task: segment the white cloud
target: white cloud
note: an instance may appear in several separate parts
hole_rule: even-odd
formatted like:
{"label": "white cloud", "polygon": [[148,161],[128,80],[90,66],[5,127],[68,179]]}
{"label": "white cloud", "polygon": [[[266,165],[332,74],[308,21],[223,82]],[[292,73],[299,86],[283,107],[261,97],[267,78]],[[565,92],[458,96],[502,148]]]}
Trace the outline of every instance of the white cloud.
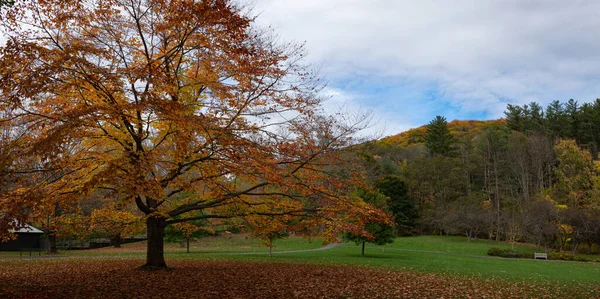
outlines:
{"label": "white cloud", "polygon": [[[534,100],[542,103],[573,98],[583,101],[589,101],[600,95],[600,40],[596,36],[600,29],[600,1],[520,1],[516,0],[496,1],[463,0],[445,1],[422,0],[418,1],[383,0],[258,0],[255,11],[259,13],[258,23],[262,25],[272,25],[284,40],[306,41],[310,62],[323,65],[323,73],[334,82],[341,82],[357,77],[373,77],[380,81],[399,82],[413,86],[433,84],[443,95],[444,105],[455,107],[462,113],[484,112],[493,117],[501,116],[507,102],[526,103]],[[374,108],[380,117],[390,120],[394,111],[402,108],[408,99],[400,96],[396,103],[388,96],[386,104],[389,109]],[[366,93],[355,100],[356,104],[371,98]]]}
{"label": "white cloud", "polygon": [[367,96],[349,93],[337,88],[327,87],[322,92],[325,99],[321,105],[324,110],[330,112],[342,112],[346,114],[358,116],[359,115],[370,115],[368,127],[360,132],[358,136],[370,138],[376,138],[390,135],[419,126],[403,118],[401,121],[383,107],[369,107],[363,103],[367,100]]}

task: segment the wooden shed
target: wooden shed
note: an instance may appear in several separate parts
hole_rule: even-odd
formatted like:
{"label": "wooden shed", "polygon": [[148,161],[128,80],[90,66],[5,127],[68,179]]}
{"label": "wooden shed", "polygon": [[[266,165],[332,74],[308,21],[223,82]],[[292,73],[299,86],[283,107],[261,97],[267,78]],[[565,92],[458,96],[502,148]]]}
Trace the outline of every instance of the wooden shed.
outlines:
{"label": "wooden shed", "polygon": [[44,235],[43,231],[30,225],[26,225],[18,230],[10,230],[17,235],[16,239],[5,242],[0,243],[0,251],[24,251],[34,249],[41,249],[42,243],[40,238]]}

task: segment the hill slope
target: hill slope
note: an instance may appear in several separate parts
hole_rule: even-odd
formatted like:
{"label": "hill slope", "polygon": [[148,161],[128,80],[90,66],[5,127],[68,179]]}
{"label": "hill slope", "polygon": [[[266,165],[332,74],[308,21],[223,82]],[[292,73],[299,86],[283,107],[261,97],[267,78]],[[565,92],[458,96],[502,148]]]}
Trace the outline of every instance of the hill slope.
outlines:
{"label": "hill slope", "polygon": [[[474,120],[454,120],[448,124],[449,129],[454,136],[460,138],[466,135],[473,136],[484,132],[485,129],[490,128],[497,129],[506,124],[506,119],[499,119],[497,120],[488,120],[484,121]],[[405,131],[399,134],[385,137],[375,142],[380,145],[393,146],[404,148],[417,144],[424,143],[427,133],[427,129],[425,125]]]}

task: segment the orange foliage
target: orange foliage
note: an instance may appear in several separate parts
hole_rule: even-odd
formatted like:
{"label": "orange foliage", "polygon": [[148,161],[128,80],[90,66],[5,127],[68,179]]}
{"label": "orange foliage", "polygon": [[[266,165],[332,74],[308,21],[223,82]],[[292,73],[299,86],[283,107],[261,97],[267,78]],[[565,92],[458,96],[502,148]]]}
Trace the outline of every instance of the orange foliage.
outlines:
{"label": "orange foliage", "polygon": [[[233,1],[147,0],[122,1],[110,0],[86,0],[76,1],[49,0],[45,1],[21,1],[1,15],[8,42],[0,50],[0,122],[12,133],[9,145],[33,163],[8,165],[9,171],[27,174],[0,195],[0,210],[37,217],[59,202],[64,206],[75,205],[84,197],[102,190],[121,203],[135,206],[161,230],[165,225],[200,219],[214,219],[244,216],[285,216],[301,220],[312,227],[322,227],[331,239],[353,218],[360,219],[386,217],[382,212],[347,196],[352,189],[363,182],[359,174],[350,168],[341,172],[339,150],[349,145],[353,134],[362,127],[363,118],[336,119],[320,113],[319,78],[301,63],[303,47],[293,44],[278,44],[271,34],[255,27],[254,19]],[[109,209],[96,212],[110,214],[115,212]]]}
{"label": "orange foliage", "polygon": [[70,213],[58,216],[51,219],[50,227],[46,227],[49,231],[54,232],[57,237],[62,237],[74,239],[85,239],[89,235],[90,219],[78,211],[74,213]]}
{"label": "orange foliage", "polygon": [[117,209],[114,205],[109,205],[109,206],[93,211],[90,217],[90,231],[95,232],[107,238],[119,238],[119,239],[136,234],[139,234],[143,229],[143,223],[140,218],[131,213],[132,212]]}
{"label": "orange foliage", "polygon": [[215,232],[214,228],[210,226],[199,226],[189,222],[181,222],[183,223],[178,223],[174,224],[177,229],[183,233],[184,237],[188,240],[192,238],[193,234],[202,230],[212,234],[216,233]]}
{"label": "orange foliage", "polygon": [[[482,133],[487,128],[497,128],[506,124],[506,119],[499,119],[497,120],[482,121],[474,120],[454,120],[447,125],[451,133],[456,137],[461,137],[467,135],[474,136]],[[402,133],[395,135],[386,137],[378,141],[381,144],[391,146],[396,146],[404,148],[414,144],[424,143],[427,134],[427,130],[425,126],[411,129]]]}

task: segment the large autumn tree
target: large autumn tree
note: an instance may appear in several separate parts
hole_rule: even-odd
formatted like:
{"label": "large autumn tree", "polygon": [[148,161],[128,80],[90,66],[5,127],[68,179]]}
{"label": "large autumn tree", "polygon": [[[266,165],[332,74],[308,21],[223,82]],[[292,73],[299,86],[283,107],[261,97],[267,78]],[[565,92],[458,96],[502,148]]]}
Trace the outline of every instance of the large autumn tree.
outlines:
{"label": "large autumn tree", "polygon": [[363,118],[340,120],[323,114],[320,108],[319,81],[302,63],[303,48],[294,44],[281,44],[271,33],[256,27],[247,9],[229,0],[34,0],[19,1],[1,13],[7,42],[0,50],[0,122],[8,135],[5,143],[16,149],[10,153],[31,159],[32,163],[4,162],[3,173],[18,178],[0,196],[1,221],[34,217],[58,202],[62,205],[75,204],[84,197],[102,190],[123,204],[134,204],[144,214],[148,239],[146,268],[166,268],[163,251],[165,225],[203,219],[265,216],[275,223],[280,215],[287,221],[292,217],[306,227],[333,237],[340,231],[363,227],[356,219],[383,219],[385,214],[358,199],[345,196],[360,178],[347,168],[339,170],[339,150],[347,146]]}

